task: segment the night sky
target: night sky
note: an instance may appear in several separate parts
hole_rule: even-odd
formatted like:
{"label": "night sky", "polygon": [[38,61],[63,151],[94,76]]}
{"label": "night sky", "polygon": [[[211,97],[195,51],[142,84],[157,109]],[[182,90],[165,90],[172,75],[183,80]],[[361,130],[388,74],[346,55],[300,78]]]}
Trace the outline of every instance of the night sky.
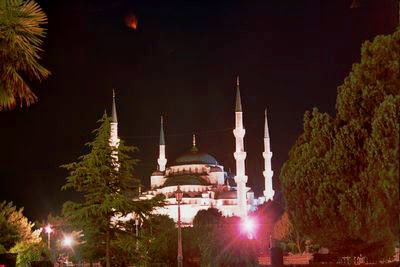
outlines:
{"label": "night sky", "polygon": [[[60,165],[74,161],[87,150],[83,145],[92,139],[91,131],[97,127],[96,121],[111,108],[112,88],[116,89],[120,137],[130,144],[141,148],[135,157],[142,160],[135,173],[148,186],[150,175],[156,168],[160,114],[164,116],[168,164],[191,147],[191,134],[196,133],[199,150],[210,153],[227,169],[235,170],[233,129],[234,118],[235,76],[240,75],[245,129],[246,170],[249,176],[249,182],[258,197],[264,188],[263,175],[263,110],[268,107],[275,187],[279,187],[279,174],[281,166],[288,157],[288,151],[302,130],[302,118],[305,111],[315,107],[334,116],[337,87],[347,75],[353,63],[359,60],[361,43],[378,35],[394,32],[398,19],[397,0],[358,1],[361,7],[351,9],[351,0],[329,1],[148,1],[121,0],[117,1],[64,1],[38,0],[48,16],[48,34],[44,44],[43,63],[53,74],[47,81],[31,84],[40,101],[30,107],[0,113],[1,137],[0,172],[0,200],[8,200],[25,207],[25,213],[32,220],[45,218],[47,214],[60,212],[62,202],[77,195],[59,191],[68,173]],[[126,25],[125,18],[130,16],[139,19],[136,31]]]}

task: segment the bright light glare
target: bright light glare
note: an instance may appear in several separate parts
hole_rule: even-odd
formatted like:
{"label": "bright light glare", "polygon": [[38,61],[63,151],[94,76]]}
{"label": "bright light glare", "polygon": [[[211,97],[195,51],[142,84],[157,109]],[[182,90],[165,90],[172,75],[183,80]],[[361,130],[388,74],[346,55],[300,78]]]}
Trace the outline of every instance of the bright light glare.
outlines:
{"label": "bright light glare", "polygon": [[71,236],[64,236],[64,239],[62,241],[62,245],[66,247],[71,247],[73,243],[74,240],[73,239]]}
{"label": "bright light glare", "polygon": [[247,217],[243,219],[241,225],[242,231],[246,234],[249,239],[253,239],[254,238],[254,234],[256,226],[254,219],[254,218]]}
{"label": "bright light glare", "polygon": [[251,236],[254,234],[256,226],[254,219],[255,218],[247,217],[243,219],[241,225],[242,230],[248,235]]}
{"label": "bright light glare", "polygon": [[248,218],[245,218],[243,222],[243,226],[246,232],[250,233],[253,232],[254,228],[254,222],[251,218],[247,217]]}
{"label": "bright light glare", "polygon": [[51,225],[47,225],[45,228],[45,232],[48,233],[52,233],[53,232],[53,228],[52,230]]}

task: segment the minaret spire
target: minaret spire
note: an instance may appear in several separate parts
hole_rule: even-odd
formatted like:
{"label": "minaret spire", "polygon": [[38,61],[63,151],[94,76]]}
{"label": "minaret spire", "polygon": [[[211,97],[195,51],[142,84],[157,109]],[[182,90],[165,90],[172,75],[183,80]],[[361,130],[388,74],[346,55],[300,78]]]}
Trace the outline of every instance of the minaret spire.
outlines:
{"label": "minaret spire", "polygon": [[246,217],[248,208],[247,207],[247,189],[246,184],[248,178],[245,173],[245,165],[246,153],[244,150],[244,142],[245,130],[243,127],[243,117],[241,101],[239,85],[239,77],[238,75],[236,84],[237,86],[236,94],[235,117],[235,128],[233,131],[234,137],[235,135],[236,150],[234,154],[234,157],[236,161],[236,172],[235,181],[237,185],[237,200],[238,210],[237,214],[241,217]]}
{"label": "minaret spire", "polygon": [[191,151],[194,153],[198,151],[197,147],[196,146],[196,136],[193,132],[192,139],[192,147]]}
{"label": "minaret spire", "polygon": [[160,123],[161,125],[160,130],[159,145],[165,145],[165,140],[163,126],[163,116],[161,116]]}
{"label": "minaret spire", "polygon": [[159,157],[157,161],[159,166],[159,171],[165,171],[167,160],[165,156],[165,142],[163,122],[163,118],[161,115],[160,122],[160,130],[159,149]]}
{"label": "minaret spire", "polygon": [[263,174],[265,181],[265,189],[263,193],[266,201],[271,200],[273,200],[274,192],[272,182],[273,173],[272,168],[271,162],[272,154],[270,147],[270,139],[268,126],[267,109],[265,109],[265,117],[264,138],[264,150],[263,154],[264,162],[264,169]]}
{"label": "minaret spire", "polygon": [[110,134],[109,143],[112,148],[114,148],[111,154],[112,160],[116,170],[120,169],[119,168],[118,157],[118,151],[115,149],[119,147],[120,140],[118,136],[118,124],[116,111],[115,92],[113,89],[112,112],[111,111],[110,129]]}
{"label": "minaret spire", "polygon": [[270,138],[269,135],[268,121],[267,116],[267,107],[265,110],[265,118],[264,133],[264,138]]}
{"label": "minaret spire", "polygon": [[114,147],[118,147],[120,140],[118,136],[118,125],[116,109],[116,103],[115,98],[116,98],[115,94],[115,90],[113,89],[112,91],[113,95],[112,104],[112,108],[110,124],[111,129],[110,130],[110,145]]}
{"label": "minaret spire", "polygon": [[113,96],[112,109],[112,113],[111,122],[117,123],[118,122],[117,119],[116,105],[115,102],[115,91],[114,89],[112,90]]}
{"label": "minaret spire", "polygon": [[237,76],[236,85],[236,99],[235,108],[235,112],[242,112],[242,108],[241,99],[240,91],[239,76]]}

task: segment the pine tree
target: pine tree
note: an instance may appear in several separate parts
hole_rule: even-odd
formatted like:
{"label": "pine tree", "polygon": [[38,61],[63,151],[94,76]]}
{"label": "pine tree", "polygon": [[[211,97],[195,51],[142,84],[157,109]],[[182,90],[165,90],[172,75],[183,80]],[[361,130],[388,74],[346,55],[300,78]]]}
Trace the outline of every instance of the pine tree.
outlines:
{"label": "pine tree", "polygon": [[342,254],[361,254],[381,258],[393,255],[393,245],[399,234],[399,185],[400,131],[399,127],[400,115],[400,29],[391,35],[376,37],[372,43],[368,41],[363,44],[361,52],[361,62],[353,65],[352,70],[338,90],[336,105],[337,115],[333,117],[316,109],[311,112],[307,111],[304,117],[304,130],[289,153],[289,159],[282,168],[280,177],[288,209],[290,220],[301,233],[312,238],[316,242]]}
{"label": "pine tree", "polygon": [[151,200],[133,200],[138,194],[139,180],[133,176],[133,169],[138,160],[130,158],[130,153],[134,152],[137,148],[125,145],[122,139],[118,147],[111,147],[109,143],[110,131],[110,119],[105,113],[100,121],[100,127],[94,131],[95,139],[87,144],[90,150],[88,154],[81,156],[77,162],[63,165],[69,172],[66,183],[63,187],[63,190],[71,189],[84,195],[82,203],[69,201],[64,204],[63,211],[67,218],[83,230],[86,241],[84,247],[88,258],[93,259],[98,258],[100,254],[105,257],[106,266],[110,267],[112,255],[112,245],[116,239],[125,236],[130,236],[133,242],[133,233],[129,233],[124,226],[122,221],[117,219],[133,212],[138,215],[144,217],[151,213],[154,207],[161,204],[159,197]]}
{"label": "pine tree", "polygon": [[37,237],[33,233],[32,229],[34,224],[27,219],[23,214],[23,208],[18,209],[14,206],[12,202],[2,201],[4,202],[0,202],[0,246],[4,247],[7,251],[20,242],[27,242],[36,241]]}

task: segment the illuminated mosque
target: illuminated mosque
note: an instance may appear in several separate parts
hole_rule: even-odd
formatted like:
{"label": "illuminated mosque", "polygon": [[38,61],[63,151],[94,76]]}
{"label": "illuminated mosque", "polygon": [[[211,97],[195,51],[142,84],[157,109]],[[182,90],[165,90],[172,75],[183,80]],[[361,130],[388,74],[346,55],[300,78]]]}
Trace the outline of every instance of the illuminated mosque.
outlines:
{"label": "illuminated mosque", "polygon": [[[165,195],[166,206],[156,209],[153,213],[169,215],[176,222],[178,215],[177,202],[175,196],[178,186],[183,193],[181,204],[181,219],[183,223],[191,224],[198,211],[207,209],[211,207],[216,208],[225,216],[237,216],[244,217],[259,204],[273,199],[274,193],[272,186],[272,180],[273,172],[271,168],[271,160],[272,156],[267,118],[267,114],[265,111],[264,144],[264,151],[262,155],[264,159],[264,169],[263,174],[265,181],[265,186],[262,197],[255,199],[253,191],[246,185],[248,178],[245,171],[245,164],[246,154],[244,144],[244,139],[246,131],[243,124],[243,116],[239,84],[239,78],[237,78],[236,87],[235,120],[235,127],[232,133],[235,139],[236,149],[233,154],[236,162],[236,173],[233,175],[225,170],[223,166],[212,156],[199,150],[196,145],[196,139],[194,134],[191,149],[186,153],[178,157],[172,163],[167,165],[166,151],[167,145],[164,133],[162,116],[159,140],[159,153],[157,170],[153,172],[150,178],[151,189],[140,194],[140,199],[150,199],[159,194]],[[110,145],[117,146],[119,142],[118,133],[118,124],[114,95],[112,111]]]}

